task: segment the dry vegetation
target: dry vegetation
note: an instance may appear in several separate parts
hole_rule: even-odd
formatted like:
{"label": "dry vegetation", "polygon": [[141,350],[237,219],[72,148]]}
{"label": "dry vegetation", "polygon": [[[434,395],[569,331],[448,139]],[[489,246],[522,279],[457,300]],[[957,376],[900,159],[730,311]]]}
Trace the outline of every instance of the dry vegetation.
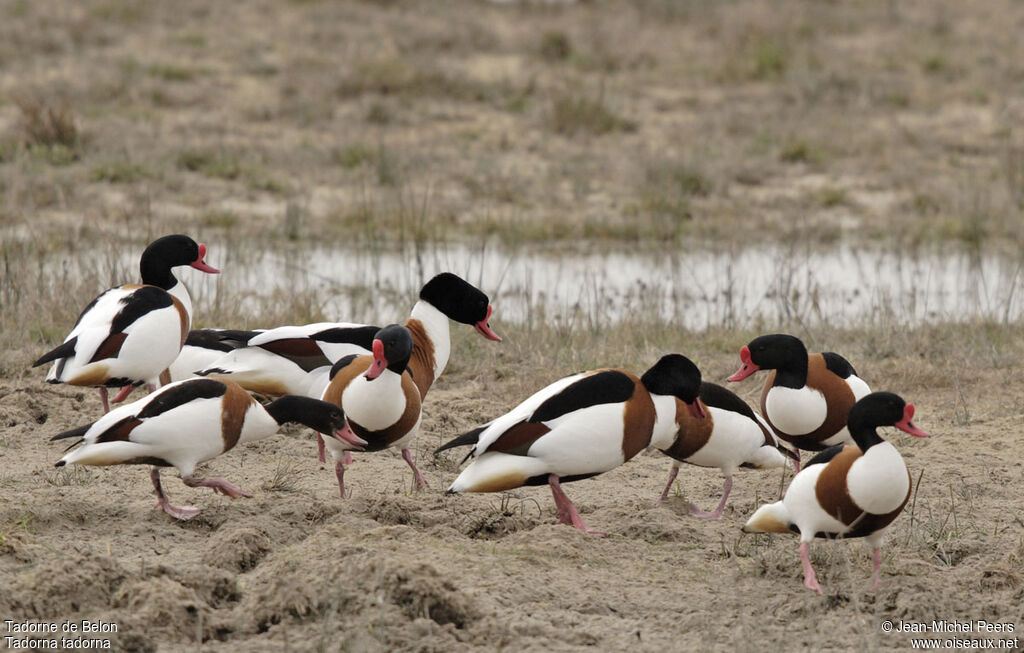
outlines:
{"label": "dry vegetation", "polygon": [[264,2],[242,5],[199,2],[164,4],[107,0],[74,3],[5,1],[0,38],[0,189],[3,226],[46,223],[61,239],[72,226],[99,219],[102,231],[222,230],[228,234],[258,230],[300,238],[363,238],[367,219],[386,235],[403,225],[402,197],[427,198],[423,229],[429,237],[471,239],[487,233],[511,242],[589,239],[659,241],[671,239],[773,240],[794,229],[809,239],[853,237],[907,246],[954,238],[969,244],[1021,242],[1024,198],[1024,112],[1017,92],[1024,69],[1020,32],[1024,8],[1010,0],[971,7],[952,1],[849,3],[652,1],[567,3]]}
{"label": "dry vegetation", "polygon": [[[987,619],[1024,625],[1024,522],[1020,488],[1024,480],[1024,340],[1019,323],[977,321],[909,327],[889,311],[846,330],[800,320],[687,331],[656,319],[657,306],[615,325],[594,311],[567,322],[493,323],[506,340],[498,346],[457,328],[450,368],[428,396],[417,454],[434,489],[413,496],[402,459],[387,453],[359,456],[349,476],[356,497],[339,502],[331,468],[317,463],[309,435],[295,430],[215,460],[207,469],[254,492],[254,499],[232,501],[167,480],[170,496],[205,509],[194,522],[178,525],[154,509],[143,468],[52,470],[59,451],[46,437],[97,416],[94,392],[44,385],[30,361],[62,338],[86,299],[113,283],[135,278],[133,253],[154,235],[183,231],[257,250],[296,252],[323,243],[421,251],[439,243],[499,241],[514,247],[643,247],[655,256],[768,241],[867,242],[900,249],[956,242],[981,256],[997,249],[1020,257],[1024,234],[1023,4],[915,0],[880,3],[667,0],[563,3],[262,1],[252,3],[7,0],[0,4],[0,422],[0,619],[101,618],[121,624],[115,645],[125,650],[288,650],[602,650],[906,648],[907,639],[880,633],[881,619]],[[566,486],[588,524],[611,535],[603,541],[557,526],[547,490],[444,498],[460,455],[429,456],[437,444],[500,413],[543,384],[574,370],[609,364],[640,370],[668,350],[685,352],[715,381],[736,369],[738,347],[762,330],[795,332],[812,348],[842,351],[875,388],[895,390],[918,405],[918,422],[938,437],[925,442],[893,435],[919,485],[888,541],[880,593],[867,593],[870,559],[859,542],[818,543],[812,553],[826,597],[804,591],[793,538],[741,536],[742,519],[781,487],[779,473],[741,474],[722,521],[707,523],[686,516],[687,499],[712,506],[722,483],[715,472],[687,468],[666,506],[652,507],[670,463],[647,455],[604,476]],[[198,323],[253,327],[341,318],[381,319],[373,301],[359,315],[326,315],[322,293],[216,288],[196,301]],[[385,297],[402,315],[413,298],[392,293]],[[754,401],[757,381],[735,388]]]}

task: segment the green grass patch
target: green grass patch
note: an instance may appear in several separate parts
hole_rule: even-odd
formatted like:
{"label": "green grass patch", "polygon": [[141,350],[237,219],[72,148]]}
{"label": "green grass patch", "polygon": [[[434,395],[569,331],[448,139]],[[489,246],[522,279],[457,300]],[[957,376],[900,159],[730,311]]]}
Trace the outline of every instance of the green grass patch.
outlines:
{"label": "green grass patch", "polygon": [[129,161],[117,161],[107,163],[94,167],[90,173],[90,180],[96,182],[104,182],[116,184],[130,184],[150,177],[148,170],[140,164]]}
{"label": "green grass patch", "polygon": [[592,98],[580,93],[561,93],[554,98],[548,115],[547,126],[553,132],[564,135],[571,136],[582,133],[593,135],[602,135],[617,131],[628,132],[637,130],[637,125],[634,121],[623,118],[612,111],[605,103],[602,97]]}
{"label": "green grass patch", "polygon": [[179,153],[176,162],[177,167],[181,169],[202,174],[209,177],[227,180],[234,180],[239,178],[244,171],[237,154],[221,150],[187,149]]}

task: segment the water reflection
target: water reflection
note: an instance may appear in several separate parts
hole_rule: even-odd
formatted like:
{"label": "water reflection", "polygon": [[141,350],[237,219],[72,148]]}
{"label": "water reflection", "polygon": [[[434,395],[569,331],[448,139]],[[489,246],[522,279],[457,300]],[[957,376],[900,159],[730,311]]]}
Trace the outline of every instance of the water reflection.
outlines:
{"label": "water reflection", "polygon": [[224,273],[216,278],[188,279],[197,299],[213,294],[240,300],[243,309],[256,311],[272,293],[311,292],[323,303],[325,315],[341,320],[384,321],[404,319],[422,282],[437,272],[449,269],[489,292],[496,307],[496,319],[520,322],[549,321],[583,326],[615,322],[632,315],[669,320],[692,330],[721,326],[783,326],[796,323],[844,326],[871,320],[893,320],[911,325],[929,321],[961,321],[978,317],[1000,321],[1019,319],[1024,308],[1020,294],[1022,267],[1020,260],[997,256],[971,257],[964,253],[934,252],[913,254],[841,246],[829,249],[761,245],[733,252],[715,252],[699,249],[662,254],[619,251],[569,254],[525,248],[513,250],[492,246],[437,245],[423,249],[347,248],[320,247],[270,250],[224,242],[210,245]]}

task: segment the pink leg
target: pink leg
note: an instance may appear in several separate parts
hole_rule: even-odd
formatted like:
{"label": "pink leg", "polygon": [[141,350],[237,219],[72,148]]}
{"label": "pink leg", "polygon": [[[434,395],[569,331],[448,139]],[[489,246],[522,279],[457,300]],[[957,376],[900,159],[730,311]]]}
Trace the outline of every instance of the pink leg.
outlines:
{"label": "pink leg", "polygon": [[318,460],[322,463],[326,462],[325,449],[324,441],[322,435],[318,432],[315,431],[317,441],[318,453]]}
{"label": "pink leg", "polygon": [[724,506],[731,491],[732,485],[732,477],[726,477],[724,484],[723,495],[715,511],[711,512],[704,512],[699,510],[694,504],[690,503],[690,515],[700,518],[720,519]]}
{"label": "pink leg", "polygon": [[660,504],[666,499],[677,476],[679,467],[674,465],[670,472],[667,484],[666,485],[658,500],[656,501],[656,505]]}
{"label": "pink leg", "polygon": [[807,542],[801,542],[799,547],[801,559],[803,567],[804,579],[804,585],[821,596],[822,590],[818,582],[809,558],[809,546]]}
{"label": "pink leg", "polygon": [[168,498],[164,492],[161,485],[159,468],[155,467],[151,467],[151,479],[154,485],[158,501],[157,507],[162,509],[166,513],[175,518],[184,521],[191,519],[199,514],[200,510],[193,506],[175,506],[171,505]]}
{"label": "pink leg", "polygon": [[125,386],[123,386],[116,396],[111,400],[111,403],[119,403],[125,400],[132,391],[134,386],[128,385]]}
{"label": "pink leg", "polygon": [[586,527],[574,505],[561,489],[558,476],[554,474],[550,474],[548,480],[554,498],[559,519],[559,523],[570,525],[586,533],[601,537],[605,537],[605,534]]}
{"label": "pink leg", "polygon": [[159,387],[157,384],[149,383],[147,385],[147,389],[149,393],[152,393],[156,391]]}
{"label": "pink leg", "polygon": [[190,477],[183,477],[182,481],[190,487],[209,487],[216,493],[221,493],[231,498],[246,497],[253,497],[250,493],[220,478],[197,479]]}
{"label": "pink leg", "polygon": [[104,410],[104,414],[108,413],[110,409],[109,405],[108,396],[108,391],[106,387],[100,387],[99,392],[102,403]]}
{"label": "pink leg", "polygon": [[800,450],[795,448],[794,447],[793,451],[796,455],[796,459],[793,459],[794,474],[798,474],[801,468],[800,455]]}
{"label": "pink leg", "polygon": [[411,468],[414,474],[414,491],[419,491],[424,488],[429,489],[429,485],[426,480],[416,466],[413,460],[411,451],[406,448],[401,450],[402,456],[403,458]]}
{"label": "pink leg", "polygon": [[[340,496],[343,500],[346,498],[344,483],[345,462],[335,462],[335,469],[339,488]],[[352,457],[348,456],[350,462]]]}
{"label": "pink leg", "polygon": [[872,592],[877,592],[879,585],[880,576],[881,556],[880,547],[874,547],[873,552],[874,567],[873,574],[873,581],[870,590]]}

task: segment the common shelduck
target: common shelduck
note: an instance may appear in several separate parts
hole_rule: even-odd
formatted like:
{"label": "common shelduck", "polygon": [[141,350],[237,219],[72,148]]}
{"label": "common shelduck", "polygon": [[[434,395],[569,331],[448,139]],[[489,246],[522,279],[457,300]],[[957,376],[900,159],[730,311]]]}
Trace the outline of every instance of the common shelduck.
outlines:
{"label": "common shelduck", "polygon": [[[348,355],[368,355],[374,335],[380,327],[351,323],[334,323],[326,322],[300,326],[285,326],[267,330],[250,339],[248,345],[229,352],[198,374],[230,377],[251,391],[274,396],[285,393],[320,397],[328,384],[331,365]],[[448,272],[437,275],[424,285],[405,325],[412,332],[413,350],[409,366],[422,399],[447,365],[451,351],[449,320],[471,325],[485,338],[496,341],[502,340],[488,325],[493,309],[486,294],[456,275]],[[318,436],[319,458],[324,461],[323,441]]]}
{"label": "common shelduck", "polygon": [[168,369],[170,374],[171,381],[178,381],[197,376],[197,372],[207,368],[230,351],[247,345],[250,339],[259,334],[261,330],[245,330],[210,328],[190,330],[184,344],[175,360]]}
{"label": "common shelduck", "polygon": [[[409,447],[419,428],[421,415],[421,398],[409,368],[410,358],[413,352],[413,336],[405,326],[391,324],[375,333],[371,346],[373,354],[369,356],[346,356],[332,367],[330,383],[323,394],[323,400],[340,406],[345,413],[348,427],[353,433],[366,442],[361,448],[367,451],[378,451],[388,448],[398,448],[413,472],[415,492],[429,486],[414,462]],[[346,465],[351,463],[351,446],[345,443],[326,440],[326,445],[334,462],[341,497],[345,498],[344,474]]]}
{"label": "common shelduck", "polygon": [[675,420],[678,430],[674,436],[666,433],[659,441],[652,442],[652,446],[675,459],[667,484],[658,501],[663,501],[669,493],[682,462],[698,466],[719,468],[725,478],[722,498],[714,512],[704,512],[691,503],[690,514],[703,518],[720,518],[732,487],[732,477],[738,468],[771,468],[785,466],[786,456],[792,458],[796,455],[780,445],[767,423],[751,409],[747,403],[726,388],[712,383],[701,382],[698,405],[702,410],[696,416],[677,401]]}
{"label": "common shelduck", "polygon": [[217,274],[218,270],[205,263],[206,247],[183,235],[170,235],[152,242],[143,252],[140,262],[142,284],[128,284],[109,289],[93,300],[84,310],[64,342],[37,360],[33,367],[53,362],[45,381],[81,386],[99,386],[105,413],[109,411],[107,387],[123,387],[114,402],[123,400],[133,388],[146,382],[154,387],[169,380],[166,371],[181,350],[191,323],[192,305],[186,287],[173,276],[172,268],[186,264],[206,273]]}
{"label": "common shelduck", "polygon": [[880,549],[886,527],[902,512],[911,492],[911,477],[898,450],[878,435],[876,428],[890,425],[917,437],[928,437],[928,433],[913,425],[914,406],[893,393],[877,391],[859,400],[849,412],[848,427],[855,444],[834,446],[819,453],[795,476],[782,500],[759,508],[744,525],[743,532],[797,532],[800,536],[800,554],[804,575],[804,585],[818,594],[822,592],[809,558],[809,544],[815,537],[842,538],[864,537],[873,550],[874,569],[871,591],[878,589],[881,560]]}
{"label": "common shelduck", "polygon": [[447,493],[504,491],[523,486],[548,484],[553,494],[559,521],[591,534],[604,535],[586,527],[574,505],[561,489],[561,483],[585,479],[610,470],[629,460],[656,440],[675,434],[675,398],[679,399],[696,415],[700,410],[697,398],[700,382],[699,372],[690,360],[676,353],[663,357],[640,378],[623,369],[600,369],[581,373],[559,380],[534,394],[507,413],[439,447],[435,453],[457,446],[475,445],[464,460],[475,459],[447,489]]}
{"label": "common shelduck", "polygon": [[[853,442],[846,424],[849,411],[856,401],[870,393],[870,389],[844,357],[832,352],[810,354],[798,338],[784,333],[757,337],[739,351],[743,366],[727,380],[735,383],[760,370],[771,370],[764,387],[761,399],[761,412],[778,437],[800,450],[820,451],[834,445]],[[799,450],[793,464],[799,471]]]}
{"label": "common shelduck", "polygon": [[[236,348],[199,373],[229,376],[250,390],[270,395],[287,393],[294,394],[319,395],[324,389],[331,366],[345,356],[369,354],[373,337],[380,327],[361,324],[324,322],[300,326],[284,326],[266,330],[250,339],[247,347]],[[486,338],[498,341],[502,339],[489,328],[489,320],[493,309],[486,294],[452,273],[440,273],[424,285],[405,325],[412,332],[413,352],[409,364],[422,398],[447,365],[451,352],[449,319],[471,325]]]}
{"label": "common shelduck", "polygon": [[353,446],[361,446],[362,441],[346,429],[343,411],[331,403],[300,396],[284,396],[264,407],[232,381],[200,378],[172,383],[137,401],[114,409],[96,422],[58,434],[52,440],[79,437],[82,446],[66,454],[56,465],[76,464],[85,465],[151,464],[151,477],[158,499],[158,507],[177,519],[188,520],[200,512],[194,506],[172,506],[161,486],[159,467],[177,467],[184,483],[191,487],[207,487],[233,498],[252,495],[221,478],[198,479],[193,476],[196,465],[228,451],[237,444],[267,437],[276,433],[282,423],[297,422],[344,439]]}

